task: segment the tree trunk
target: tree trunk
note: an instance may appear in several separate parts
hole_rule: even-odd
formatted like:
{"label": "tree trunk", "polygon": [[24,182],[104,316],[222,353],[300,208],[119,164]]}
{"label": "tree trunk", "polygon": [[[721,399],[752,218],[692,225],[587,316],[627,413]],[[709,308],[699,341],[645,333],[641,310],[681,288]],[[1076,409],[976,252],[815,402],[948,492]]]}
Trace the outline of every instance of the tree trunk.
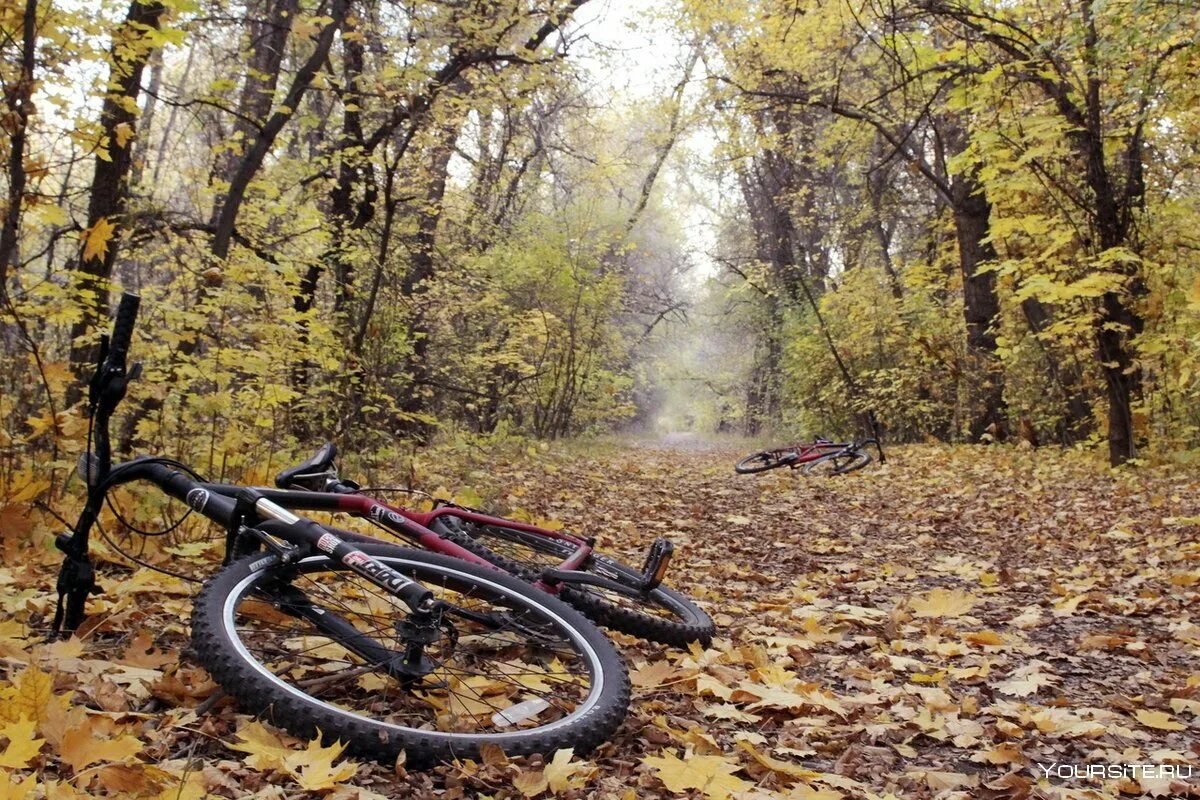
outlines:
{"label": "tree trunk", "polygon": [[7,302],[8,269],[17,261],[19,223],[25,191],[26,177],[24,162],[28,123],[31,112],[31,99],[36,55],[37,33],[36,24],[37,0],[26,0],[22,18],[22,35],[20,73],[17,82],[6,88],[5,104],[9,111],[8,122],[3,126],[10,137],[8,168],[8,195],[4,213],[3,227],[0,231],[0,305]]}
{"label": "tree trunk", "polygon": [[978,183],[972,177],[961,175],[954,178],[951,187],[963,285],[963,310],[967,333],[967,349],[983,376],[978,388],[978,399],[983,408],[971,421],[969,427],[970,441],[978,441],[986,432],[999,439],[1005,436],[1006,405],[1003,396],[1004,383],[994,327],[998,323],[1000,308],[995,286],[995,275],[990,269],[981,271],[989,262],[997,261],[997,254],[990,242],[985,241],[988,234],[991,206]]}
{"label": "tree trunk", "polygon": [[154,49],[139,41],[143,30],[159,28],[165,8],[160,2],[143,3],[135,0],[130,5],[124,24],[113,34],[110,73],[100,115],[100,130],[106,140],[102,145],[106,158],[96,157],[88,209],[88,231],[96,231],[98,226],[113,226],[104,251],[87,253],[86,241],[81,251],[74,290],[83,307],[82,319],[72,325],[70,363],[77,374],[87,370],[94,359],[95,347],[78,341],[107,313],[110,280],[118,249],[118,242],[129,192],[128,179],[132,163],[132,138],[137,122],[136,105],[140,92],[142,72]]}
{"label": "tree trunk", "polygon": [[247,190],[285,124],[295,113],[318,71],[327,60],[336,32],[342,27],[349,10],[348,0],[332,0],[330,11],[330,21],[320,33],[309,57],[298,71],[282,103],[262,126],[246,153],[239,162],[231,180],[229,190],[216,216],[211,252],[219,260],[226,260],[232,242],[235,224]]}
{"label": "tree trunk", "polygon": [[[354,233],[367,225],[374,216],[376,195],[372,164],[363,149],[364,139],[360,110],[362,102],[359,85],[364,66],[364,50],[356,19],[347,18],[346,34],[343,38],[343,127],[339,142],[340,153],[337,182],[331,195],[330,209],[333,225],[333,236],[329,256],[333,264],[337,284],[334,305],[335,314],[347,314],[353,293],[354,269],[351,253]],[[364,193],[360,201],[355,198],[361,184]]]}
{"label": "tree trunk", "polygon": [[[457,125],[444,125],[436,134],[429,157],[425,196],[417,215],[417,229],[412,241],[410,266],[401,283],[400,293],[410,304],[428,289],[427,283],[435,274],[436,264],[434,252],[448,174],[448,166],[458,132]],[[427,389],[430,375],[428,359],[430,329],[420,308],[415,308],[407,332],[409,355],[406,361],[405,372],[410,380],[411,388],[400,402],[400,409],[407,416],[401,422],[402,428],[416,439],[423,441],[430,435],[430,426],[416,418],[428,411]]]}
{"label": "tree trunk", "polygon": [[[231,183],[238,170],[239,158],[248,150],[272,108],[291,26],[298,9],[298,0],[262,0],[247,7],[246,34],[249,48],[244,78],[238,102],[238,114],[233,123],[233,132],[225,149],[218,155],[212,176],[222,183]],[[223,185],[214,197],[213,218],[214,224],[226,200]]]}
{"label": "tree trunk", "polygon": [[[1042,347],[1047,363],[1047,371],[1062,393],[1066,416],[1055,432],[1059,443],[1070,445],[1087,437],[1093,429],[1093,417],[1090,401],[1083,389],[1083,372],[1080,365],[1073,357],[1059,361],[1057,355],[1049,352],[1043,343]],[[1048,328],[1052,321],[1051,311],[1033,296],[1021,301],[1022,312],[1031,331],[1036,335]]]}

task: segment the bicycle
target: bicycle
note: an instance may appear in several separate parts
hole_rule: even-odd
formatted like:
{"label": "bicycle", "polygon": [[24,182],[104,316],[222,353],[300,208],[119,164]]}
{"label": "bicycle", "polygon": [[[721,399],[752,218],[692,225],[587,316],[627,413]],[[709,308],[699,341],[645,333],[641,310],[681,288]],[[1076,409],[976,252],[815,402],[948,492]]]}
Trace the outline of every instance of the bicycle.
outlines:
{"label": "bicycle", "polygon": [[868,438],[850,442],[836,442],[818,436],[812,443],[797,443],[778,448],[756,452],[741,459],[735,466],[735,471],[740,474],[753,474],[785,466],[795,469],[800,469],[803,474],[843,475],[861,469],[869,464],[873,458],[866,446],[874,445],[878,453],[880,464],[886,463],[878,438]]}
{"label": "bicycle", "polygon": [[406,540],[479,563],[490,564],[566,601],[598,624],[637,637],[682,648],[693,642],[709,645],[716,629],[711,617],[686,596],[662,583],[675,549],[670,541],[659,536],[650,546],[640,571],[596,550],[594,540],[494,516],[447,501],[433,499],[434,509],[420,512],[380,501],[365,494],[357,483],[340,478],[335,464],[337,448],[330,442],[309,459],[278,474],[276,481],[277,491],[263,490],[267,498],[292,509],[337,511],[354,515]]}
{"label": "bicycle", "polygon": [[231,487],[228,496],[179,460],[147,456],[112,464],[109,421],[141,367],[125,365],[140,300],[128,293],[122,297],[111,337],[102,337],[100,355],[88,392],[88,448],[78,467],[88,486],[87,501],[74,528],[55,539],[65,558],[59,576],[54,629],[59,635],[76,631],[85,618],[87,596],[98,591],[87,543],[110,489],[144,479],[227,530],[223,568],[205,581],[194,602],[190,645],[196,659],[242,707],[302,737],[344,741],[357,754],[390,763],[404,750],[410,766],[480,756],[481,748],[493,743],[509,754],[548,753],[567,746],[586,752],[611,736],[626,714],[631,689],[624,661],[602,631],[565,603],[493,568],[446,555],[347,537],[290,511],[253,488]]}

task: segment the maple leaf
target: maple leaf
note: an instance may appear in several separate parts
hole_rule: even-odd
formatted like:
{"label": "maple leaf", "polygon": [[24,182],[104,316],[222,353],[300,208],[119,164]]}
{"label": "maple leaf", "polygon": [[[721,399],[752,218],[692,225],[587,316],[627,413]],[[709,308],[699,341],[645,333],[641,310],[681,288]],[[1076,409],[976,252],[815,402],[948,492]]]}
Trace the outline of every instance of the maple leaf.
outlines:
{"label": "maple leaf", "polygon": [[287,759],[293,752],[277,734],[258,721],[253,721],[237,731],[237,736],[243,741],[227,745],[230,749],[249,754],[242,760],[247,765],[254,769],[262,771],[274,769],[279,770],[287,770]]}
{"label": "maple leaf", "polygon": [[53,676],[35,666],[30,666],[17,675],[11,686],[0,690],[0,720],[15,722],[22,718],[37,720],[45,719],[47,708],[54,699],[53,688]]}
{"label": "maple leaf", "polygon": [[96,763],[122,761],[140,753],[143,746],[137,737],[130,735],[114,736],[106,732],[100,738],[95,735],[97,729],[95,721],[90,717],[86,717],[81,725],[69,729],[65,734],[60,749],[60,757],[77,773],[84,768]]}
{"label": "maple leaf", "polygon": [[318,728],[317,736],[309,742],[304,750],[291,752],[284,760],[285,768],[303,789],[314,791],[328,789],[353,777],[357,773],[358,765],[354,762],[347,759],[334,768],[333,761],[342,754],[346,746],[339,741],[327,747],[321,745],[321,735]]}
{"label": "maple leaf", "polygon": [[966,633],[963,638],[970,643],[982,646],[996,646],[1003,645],[1005,641],[1003,636],[991,630]]}
{"label": "maple leaf", "polygon": [[682,792],[688,789],[699,789],[709,800],[724,800],[736,792],[745,791],[754,784],[732,775],[743,767],[738,763],[732,762],[722,755],[700,756],[689,754],[686,759],[681,759],[669,750],[665,755],[645,757],[641,762],[656,769],[656,775],[669,791]]}
{"label": "maple leaf", "polygon": [[798,784],[787,797],[791,800],[842,800],[845,796],[843,793],[835,789],[825,788],[816,788],[806,784]]}
{"label": "maple leaf", "polygon": [[128,122],[121,122],[114,129],[114,136],[118,147],[124,148],[134,135],[134,129]]}
{"label": "maple leaf", "polygon": [[106,217],[102,217],[92,226],[86,229],[82,234],[84,241],[83,261],[86,262],[95,259],[101,259],[107,254],[110,241],[116,229],[116,224],[109,221]]}
{"label": "maple leaf", "polygon": [[32,775],[13,783],[11,774],[4,770],[0,770],[0,800],[31,800],[35,797],[38,786],[38,775]]}
{"label": "maple leaf", "polygon": [[535,797],[547,791],[549,783],[541,769],[529,772],[521,771],[512,780],[513,786],[526,797]]}
{"label": "maple leaf", "polygon": [[937,588],[913,598],[910,602],[916,616],[923,618],[957,617],[966,615],[980,600],[970,593],[958,589],[950,590],[942,588]]}
{"label": "maple leaf", "polygon": [[923,776],[930,788],[936,792],[961,788],[977,786],[979,781],[978,776],[952,772],[940,771],[924,771]]}
{"label": "maple leaf", "polygon": [[590,764],[572,761],[573,755],[573,748],[558,749],[551,761],[544,769],[544,774],[552,793],[557,794],[585,786],[595,770]]}
{"label": "maple leaf", "polygon": [[1000,691],[1015,696],[1022,697],[1034,694],[1044,687],[1053,685],[1061,680],[1057,676],[1040,670],[1047,665],[1042,662],[1035,661],[1016,671],[1012,677],[996,686]]}
{"label": "maple leaf", "polygon": [[669,662],[663,660],[644,665],[630,672],[630,679],[633,686],[640,688],[650,688],[660,686],[678,672]]}
{"label": "maple leaf", "polygon": [[0,767],[12,769],[23,769],[28,767],[30,763],[38,754],[45,739],[35,738],[36,721],[23,716],[18,721],[9,723],[0,728],[0,735],[8,739],[8,744],[3,753],[0,753]]}
{"label": "maple leaf", "polygon": [[809,780],[820,777],[821,773],[773,757],[758,750],[748,741],[743,739],[737,742],[738,746],[750,755],[761,765],[775,772],[794,778]]}

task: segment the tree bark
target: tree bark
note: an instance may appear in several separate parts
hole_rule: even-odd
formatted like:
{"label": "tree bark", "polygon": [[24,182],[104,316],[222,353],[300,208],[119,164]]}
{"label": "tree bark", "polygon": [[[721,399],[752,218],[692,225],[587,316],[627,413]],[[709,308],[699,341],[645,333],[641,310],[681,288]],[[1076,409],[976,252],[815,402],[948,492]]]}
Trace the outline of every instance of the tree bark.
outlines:
{"label": "tree bark", "polygon": [[971,420],[969,429],[971,441],[978,441],[986,432],[999,439],[1005,436],[1006,405],[1003,396],[1004,380],[994,327],[998,321],[1000,308],[995,286],[995,274],[986,265],[997,260],[996,250],[986,239],[988,234],[991,206],[978,183],[971,176],[959,175],[954,178],[952,185],[953,205],[963,287],[963,311],[967,334],[967,349],[981,373],[982,380],[978,387],[978,396],[982,406],[982,411]]}
{"label": "tree bark", "polygon": [[81,301],[83,317],[71,327],[70,365],[78,374],[87,370],[94,359],[95,347],[78,341],[107,313],[110,280],[118,249],[118,243],[129,193],[128,180],[132,164],[133,147],[130,140],[136,128],[136,104],[140,93],[143,70],[154,49],[137,41],[146,29],[158,30],[165,8],[160,2],[143,3],[135,0],[131,4],[124,22],[113,35],[110,73],[100,115],[100,130],[106,139],[96,157],[88,207],[88,230],[94,230],[98,224],[116,225],[103,252],[87,255],[86,246],[81,249],[74,291]]}
{"label": "tree bark", "polygon": [[[350,251],[355,232],[366,226],[374,216],[376,195],[373,167],[364,150],[364,136],[361,121],[362,98],[359,85],[364,67],[364,50],[356,19],[348,17],[343,38],[343,125],[339,143],[338,177],[330,199],[330,214],[333,224],[333,237],[328,258],[333,262],[336,282],[334,309],[336,315],[349,314],[349,304],[353,295],[354,267]],[[352,328],[352,320],[347,320],[347,331]],[[355,200],[361,186],[362,197]]]}
{"label": "tree bark", "polygon": [[19,225],[27,177],[24,165],[25,149],[29,119],[32,114],[31,96],[33,92],[37,37],[36,23],[37,0],[26,0],[22,18],[22,30],[20,76],[5,92],[5,104],[9,111],[8,122],[3,126],[10,137],[8,165],[8,193],[3,226],[0,230],[0,304],[6,304],[8,297],[8,271],[17,259]]}
{"label": "tree bark", "polygon": [[282,103],[264,123],[245,154],[239,162],[231,180],[229,190],[216,216],[211,251],[218,260],[225,260],[228,256],[238,215],[249,185],[261,167],[263,162],[286,123],[296,112],[317,73],[327,59],[336,33],[343,25],[349,10],[349,0],[332,0],[330,11],[331,21],[321,30],[311,54],[298,71]]}
{"label": "tree bark", "polygon": [[[213,177],[222,183],[231,183],[238,170],[239,158],[250,146],[271,111],[281,70],[288,37],[298,9],[298,0],[263,0],[248,6],[246,28],[249,49],[245,73],[229,143],[218,157],[213,169]],[[222,186],[213,200],[213,224],[225,203],[225,194]]]}
{"label": "tree bark", "polygon": [[402,429],[419,441],[425,441],[431,432],[429,425],[418,418],[428,410],[427,386],[430,376],[428,353],[431,331],[415,301],[428,290],[428,282],[435,274],[436,262],[434,253],[448,174],[448,167],[458,133],[457,125],[444,125],[436,134],[428,157],[427,184],[422,204],[417,213],[417,228],[412,240],[410,265],[401,282],[400,292],[414,310],[407,332],[409,354],[406,360],[405,371],[412,387],[398,405],[406,417],[400,421]]}

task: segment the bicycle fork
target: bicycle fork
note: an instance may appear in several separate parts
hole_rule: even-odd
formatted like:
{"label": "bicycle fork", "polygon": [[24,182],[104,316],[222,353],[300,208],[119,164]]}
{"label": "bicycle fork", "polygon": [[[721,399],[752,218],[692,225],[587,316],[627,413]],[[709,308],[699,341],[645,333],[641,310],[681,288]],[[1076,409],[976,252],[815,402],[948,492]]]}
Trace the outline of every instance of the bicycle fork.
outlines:
{"label": "bicycle fork", "polygon": [[[393,677],[406,684],[415,683],[435,671],[437,664],[425,654],[425,649],[439,640],[444,626],[442,618],[446,606],[438,601],[431,590],[329,532],[317,523],[300,517],[252,490],[245,490],[237,496],[239,510],[252,506],[257,515],[270,521],[258,527],[262,533],[278,537],[294,545],[311,545],[364,579],[403,601],[411,612],[395,624],[396,633],[404,645],[403,653],[397,653],[357,628],[340,614],[313,603],[306,593],[289,583],[278,586],[276,596],[280,610],[307,621],[345,648],[372,664],[383,668]],[[272,546],[284,566],[294,559],[294,551],[280,551]]]}

